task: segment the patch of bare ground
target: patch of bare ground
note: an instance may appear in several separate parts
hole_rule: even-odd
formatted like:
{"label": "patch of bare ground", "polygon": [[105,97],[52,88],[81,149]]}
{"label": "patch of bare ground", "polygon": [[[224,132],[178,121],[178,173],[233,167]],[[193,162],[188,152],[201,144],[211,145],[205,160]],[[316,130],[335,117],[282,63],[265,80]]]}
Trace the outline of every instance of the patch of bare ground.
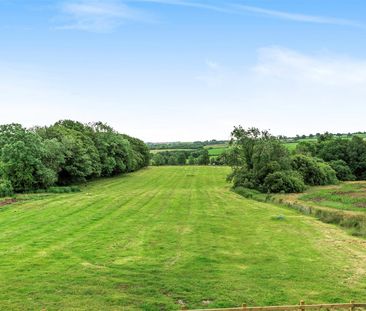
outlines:
{"label": "patch of bare ground", "polygon": [[311,199],[311,201],[316,202],[320,202],[325,201],[325,198],[319,197],[315,197]]}
{"label": "patch of bare ground", "polygon": [[366,202],[360,202],[353,204],[357,207],[362,208],[366,208]]}
{"label": "patch of bare ground", "polygon": [[335,191],[330,194],[337,195],[348,196],[354,198],[366,198],[366,191]]}
{"label": "patch of bare ground", "polygon": [[18,202],[18,200],[14,198],[10,198],[12,199],[8,199],[1,201],[0,202],[0,207],[3,206],[9,205],[14,203]]}

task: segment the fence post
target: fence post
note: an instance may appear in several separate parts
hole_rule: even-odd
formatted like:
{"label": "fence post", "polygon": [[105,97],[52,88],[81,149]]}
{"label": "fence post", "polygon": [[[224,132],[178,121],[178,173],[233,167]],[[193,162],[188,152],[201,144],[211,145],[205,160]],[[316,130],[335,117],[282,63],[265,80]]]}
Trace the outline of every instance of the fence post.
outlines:
{"label": "fence post", "polygon": [[354,306],[354,302],[352,299],[350,302],[351,305],[349,311],[354,311],[355,307]]}
{"label": "fence post", "polygon": [[246,311],[247,306],[244,302],[242,305],[242,307],[243,311]]}
{"label": "fence post", "polygon": [[305,307],[303,307],[305,303],[304,300],[301,300],[300,303],[300,311],[305,311]]}

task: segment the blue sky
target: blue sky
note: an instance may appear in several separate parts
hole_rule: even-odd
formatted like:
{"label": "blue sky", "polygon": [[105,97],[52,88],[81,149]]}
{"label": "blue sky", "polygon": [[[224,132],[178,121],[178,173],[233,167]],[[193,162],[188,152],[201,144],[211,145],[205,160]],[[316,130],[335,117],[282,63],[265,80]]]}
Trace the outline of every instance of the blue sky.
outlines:
{"label": "blue sky", "polygon": [[99,120],[109,123],[117,130],[139,137],[147,141],[166,141],[212,139],[227,139],[234,125],[253,126],[269,129],[276,134],[290,135],[328,131],[339,132],[365,131],[366,97],[366,2],[358,0],[251,0],[214,1],[156,0],[80,0],[48,1],[0,0],[0,123],[18,122],[27,126],[49,124],[59,119],[69,118],[87,122]]}

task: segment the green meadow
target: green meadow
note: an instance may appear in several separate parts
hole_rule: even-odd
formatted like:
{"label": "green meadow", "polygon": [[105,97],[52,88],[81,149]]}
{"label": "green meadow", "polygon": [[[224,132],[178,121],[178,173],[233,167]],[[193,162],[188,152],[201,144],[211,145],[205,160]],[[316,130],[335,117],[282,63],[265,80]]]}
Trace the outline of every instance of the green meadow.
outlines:
{"label": "green meadow", "polygon": [[326,224],[292,210],[243,198],[231,191],[225,179],[230,170],[226,167],[185,166],[181,167],[153,167],[120,177],[99,180],[88,184],[79,193],[24,195],[18,197],[18,203],[0,206],[0,305],[3,310],[179,310],[184,305],[190,308],[204,308],[238,306],[244,302],[250,305],[296,304],[302,299],[309,303],[361,301],[366,297],[366,241],[349,235],[335,226]]}
{"label": "green meadow", "polygon": [[315,203],[320,206],[337,209],[353,211],[360,212],[366,212],[366,182],[362,181],[355,182],[350,182],[342,183],[338,185],[321,187],[313,187],[309,189],[305,194],[299,195],[298,199],[302,201],[307,202]]}

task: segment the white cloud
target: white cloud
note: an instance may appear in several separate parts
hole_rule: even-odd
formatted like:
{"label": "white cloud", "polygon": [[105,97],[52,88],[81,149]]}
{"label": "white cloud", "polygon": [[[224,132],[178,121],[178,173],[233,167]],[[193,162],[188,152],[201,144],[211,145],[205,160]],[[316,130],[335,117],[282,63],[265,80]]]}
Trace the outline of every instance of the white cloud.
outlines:
{"label": "white cloud", "polygon": [[119,26],[126,21],[146,21],[150,19],[148,15],[140,10],[134,9],[119,1],[115,0],[72,0],[61,3],[60,10],[65,21],[64,25],[57,27],[59,29],[72,29],[97,32],[108,32]]}
{"label": "white cloud", "polygon": [[207,86],[212,87],[216,87],[222,84],[228,76],[228,74],[222,66],[218,63],[214,61],[210,60],[206,60],[205,62],[206,68],[205,72],[197,75],[195,78],[200,81],[204,82]]}
{"label": "white cloud", "polygon": [[[258,50],[257,63],[244,67],[239,64],[232,68],[221,66],[213,70],[208,67],[201,79],[201,102],[210,104],[210,109],[220,114],[225,114],[225,122],[230,121],[232,125],[239,124],[271,129],[275,134],[291,135],[329,131],[336,132],[343,132],[365,130],[364,116],[366,112],[366,59],[358,59],[321,52],[312,54],[304,53],[279,47],[266,47]],[[224,131],[221,118],[217,117],[217,131]]]}
{"label": "white cloud", "polygon": [[245,65],[238,63],[234,66],[230,66],[221,59],[219,63],[214,59],[203,61],[201,74],[175,72],[171,71],[132,76],[129,72],[119,71],[112,86],[110,81],[92,70],[79,75],[53,69],[48,71],[40,67],[0,63],[0,123],[19,122],[27,126],[49,124],[59,119],[67,118],[76,119],[84,122],[101,120],[109,123],[118,130],[151,141],[195,140],[196,139],[227,138],[234,125],[255,126],[272,130],[274,134],[291,135],[329,131],[342,132],[365,130],[366,98],[366,59],[357,59],[338,56],[323,52],[310,54],[279,47],[268,47],[259,50],[257,62]]}
{"label": "white cloud", "polygon": [[264,48],[259,50],[259,61],[254,70],[258,75],[288,79],[295,81],[306,82],[310,82],[321,85],[329,85],[342,87],[357,86],[366,86],[366,60],[357,60],[344,57],[331,56],[322,54],[314,56],[302,54],[291,50],[277,47]]}

